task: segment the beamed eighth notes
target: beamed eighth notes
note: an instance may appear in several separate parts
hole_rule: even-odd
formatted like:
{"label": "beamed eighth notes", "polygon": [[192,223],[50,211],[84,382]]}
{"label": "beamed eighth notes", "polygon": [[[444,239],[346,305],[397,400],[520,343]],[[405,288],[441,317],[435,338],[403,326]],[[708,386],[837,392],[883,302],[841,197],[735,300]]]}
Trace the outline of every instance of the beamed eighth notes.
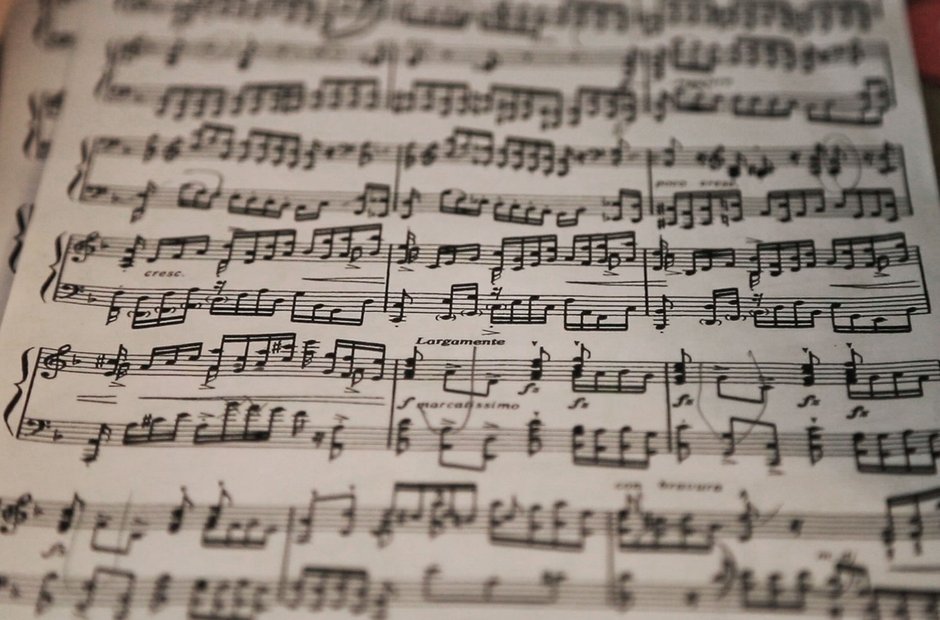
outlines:
{"label": "beamed eighth notes", "polygon": [[8,206],[8,264],[18,270],[0,329],[0,618],[275,620],[312,617],[423,618],[751,618],[937,619],[940,615],[940,342],[933,302],[940,285],[939,203],[902,2],[880,0],[74,0],[21,4],[6,35],[0,111],[0,180]]}

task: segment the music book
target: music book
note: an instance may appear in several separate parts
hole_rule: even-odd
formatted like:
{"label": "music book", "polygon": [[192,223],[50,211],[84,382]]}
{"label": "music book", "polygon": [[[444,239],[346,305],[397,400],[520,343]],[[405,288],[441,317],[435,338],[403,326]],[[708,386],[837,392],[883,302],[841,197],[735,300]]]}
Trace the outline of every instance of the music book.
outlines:
{"label": "music book", "polygon": [[887,0],[21,0],[6,25],[0,88],[0,286],[4,308],[0,338],[0,618],[271,620],[302,618],[786,618],[937,619],[940,615],[940,390],[940,204],[903,1]]}

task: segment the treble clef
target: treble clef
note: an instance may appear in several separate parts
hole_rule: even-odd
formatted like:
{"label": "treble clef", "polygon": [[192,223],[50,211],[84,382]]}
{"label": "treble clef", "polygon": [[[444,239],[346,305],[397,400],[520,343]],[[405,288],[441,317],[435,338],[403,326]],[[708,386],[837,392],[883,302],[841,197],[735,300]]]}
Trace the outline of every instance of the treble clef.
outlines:
{"label": "treble clef", "polygon": [[58,348],[55,353],[51,353],[45,356],[42,361],[43,366],[47,369],[40,373],[43,378],[50,379],[56,378],[60,371],[64,370],[68,365],[64,358],[71,352],[71,345],[65,344]]}
{"label": "treble clef", "polygon": [[73,243],[71,248],[72,252],[72,261],[77,262],[85,262],[88,257],[104,247],[101,242],[101,238],[99,232],[92,232],[82,239],[77,240]]}

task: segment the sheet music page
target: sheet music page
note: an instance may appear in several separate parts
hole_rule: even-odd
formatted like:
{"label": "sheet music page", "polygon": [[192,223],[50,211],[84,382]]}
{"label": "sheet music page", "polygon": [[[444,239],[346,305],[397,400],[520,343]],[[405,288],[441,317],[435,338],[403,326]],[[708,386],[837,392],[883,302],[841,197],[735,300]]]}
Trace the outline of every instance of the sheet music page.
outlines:
{"label": "sheet music page", "polygon": [[54,27],[56,13],[73,11],[64,2],[15,2],[8,17],[5,28],[0,89],[3,104],[0,108],[0,187],[4,188],[0,205],[0,257],[4,257],[0,270],[0,308],[5,306],[22,246],[22,239],[29,220],[45,157],[48,151],[54,125],[64,98],[63,83],[74,34]]}
{"label": "sheet music page", "polygon": [[335,2],[120,0],[75,10],[77,40],[62,107],[0,336],[5,429],[0,440],[0,607],[2,618],[184,618],[216,620],[357,616],[375,618],[729,617],[938,618],[940,559],[940,333],[930,297],[940,283],[938,199],[902,3],[871,0],[602,1],[366,0]]}

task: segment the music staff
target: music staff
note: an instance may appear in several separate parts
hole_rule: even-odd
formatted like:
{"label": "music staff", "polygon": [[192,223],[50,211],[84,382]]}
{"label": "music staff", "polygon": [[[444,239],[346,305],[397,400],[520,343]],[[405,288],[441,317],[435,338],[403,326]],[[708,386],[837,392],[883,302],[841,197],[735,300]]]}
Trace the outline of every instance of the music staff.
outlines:
{"label": "music staff", "polygon": [[[592,538],[614,536],[618,552],[695,553],[714,550],[720,540],[745,544],[767,540],[796,540],[855,541],[881,544],[890,556],[898,545],[910,546],[921,556],[923,547],[940,539],[940,510],[927,504],[940,494],[940,487],[890,496],[884,502],[889,512],[820,512],[784,510],[779,506],[765,512],[755,507],[744,491],[738,510],[666,509],[649,508],[639,493],[627,495],[621,507],[581,506],[565,500],[533,501],[511,497],[484,499],[476,482],[395,482],[388,501],[364,503],[354,490],[338,493],[313,492],[304,503],[272,505],[238,503],[227,491],[211,503],[194,502],[185,491],[178,503],[112,503],[87,501],[76,494],[68,502],[34,498],[30,493],[0,499],[0,535],[15,536],[22,528],[54,531],[60,535],[72,533],[89,534],[89,548],[97,553],[132,554],[135,542],[154,535],[199,532],[202,548],[270,550],[273,537],[291,532],[294,545],[311,545],[320,534],[371,537],[380,549],[395,543],[398,537],[482,536],[493,546],[523,547],[537,551],[586,552]],[[100,540],[129,523],[131,527],[122,546],[101,545]],[[900,507],[918,512],[918,519],[905,519]]]}
{"label": "music staff", "polygon": [[674,113],[727,114],[737,118],[785,119],[801,112],[809,122],[855,125],[880,125],[886,112],[892,107],[892,95],[886,82],[878,78],[866,78],[858,89],[837,93],[769,92],[739,91],[712,93],[682,85],[644,95],[632,88],[579,86],[569,97],[556,90],[527,85],[494,85],[486,90],[475,90],[466,82],[417,80],[408,88],[389,91],[378,79],[355,79],[325,80],[315,87],[301,82],[254,84],[231,88],[186,84],[150,87],[124,84],[102,84],[102,100],[111,103],[128,103],[151,106],[157,116],[170,116],[176,120],[187,118],[215,118],[266,113],[288,114],[306,111],[351,110],[362,112],[386,110],[398,115],[412,113],[432,113],[442,117],[491,117],[499,124],[537,119],[540,130],[556,129],[564,125],[575,126],[593,118],[633,123],[643,114],[661,122]]}
{"label": "music staff", "polygon": [[230,19],[255,23],[270,20],[315,27],[326,40],[351,38],[370,31],[383,21],[410,28],[456,33],[471,30],[524,39],[539,39],[555,31],[560,35],[569,32],[656,35],[678,28],[705,28],[720,31],[774,29],[797,35],[819,34],[842,30],[866,32],[882,21],[884,8],[875,0],[841,0],[834,2],[817,1],[798,3],[787,0],[772,0],[756,3],[749,0],[680,2],[675,3],[659,0],[650,6],[590,0],[578,0],[532,5],[522,2],[488,2],[463,5],[446,4],[425,6],[413,0],[361,0],[336,7],[309,1],[285,3],[269,0],[254,0],[241,4],[200,0],[148,0],[144,2],[123,0],[115,5],[116,12],[137,13],[168,17],[173,25],[184,26],[198,20],[210,23]]}
{"label": "music staff", "polygon": [[287,315],[292,323],[343,325],[364,325],[369,314],[384,314],[390,322],[402,322],[414,317],[434,317],[435,321],[484,320],[491,325],[543,325],[559,319],[565,331],[629,331],[632,322],[651,323],[654,330],[665,330],[676,320],[692,319],[704,326],[740,323],[760,329],[813,329],[828,323],[834,333],[890,334],[911,332],[913,317],[930,314],[930,303],[924,290],[915,286],[915,292],[893,295],[839,296],[776,296],[742,292],[736,287],[714,289],[710,295],[655,294],[647,290],[625,295],[514,293],[500,291],[486,292],[475,282],[455,283],[446,291],[395,290],[381,291],[337,289],[285,290],[233,288],[221,279],[213,287],[165,288],[116,287],[60,281],[56,284],[52,300],[65,304],[106,309],[106,325],[126,316],[135,330],[183,324],[191,313],[207,312],[210,316],[267,317]]}
{"label": "music staff", "polygon": [[675,192],[671,194],[644,195],[640,189],[624,188],[609,195],[562,195],[477,192],[455,187],[432,192],[415,187],[397,192],[385,183],[369,183],[360,191],[271,190],[260,188],[228,188],[215,181],[192,180],[178,185],[148,183],[142,186],[90,183],[82,185],[78,199],[83,203],[128,208],[134,223],[144,217],[148,209],[169,209],[222,210],[233,215],[277,219],[292,213],[294,221],[300,222],[320,219],[324,215],[338,214],[382,218],[394,216],[404,219],[423,214],[477,217],[489,215],[493,222],[540,226],[553,224],[559,227],[577,227],[583,218],[610,222],[651,220],[660,228],[692,228],[735,224],[760,218],[769,218],[778,223],[820,218],[877,219],[893,222],[914,215],[910,199],[889,188],[861,188],[844,190],[839,194],[830,194],[819,188],[805,189],[773,190],[758,196],[743,195],[740,190],[700,190]]}
{"label": "music staff", "polygon": [[230,402],[222,413],[182,412],[170,418],[148,414],[131,423],[23,417],[15,436],[20,441],[83,448],[81,461],[88,465],[98,460],[104,450],[116,448],[235,448],[315,450],[325,452],[328,463],[353,453],[378,452],[393,455],[436,454],[438,467],[485,473],[503,455],[527,455],[530,459],[553,454],[569,455],[571,464],[578,467],[640,471],[650,469],[657,460],[670,458],[681,465],[693,457],[701,464],[700,457],[711,457],[723,466],[735,466],[740,458],[760,458],[772,472],[791,459],[814,465],[850,459],[859,474],[890,476],[937,476],[940,459],[940,428],[905,429],[876,432],[828,432],[814,425],[800,431],[778,431],[775,424],[748,420],[736,422],[754,432],[736,430],[733,417],[727,431],[697,430],[685,423],[666,430],[638,429],[628,426],[610,428],[579,425],[569,428],[546,428],[542,423],[511,426],[455,427],[452,423],[431,429],[406,416],[391,426],[363,426],[339,422],[321,425],[310,424],[306,410],[288,412],[285,408]]}
{"label": "music staff", "polygon": [[[810,122],[879,125],[895,100],[891,82],[883,76],[891,70],[887,48],[881,43],[853,41],[823,48],[810,45],[797,52],[796,45],[776,38],[742,37],[727,45],[675,38],[670,44],[613,51],[505,50],[489,48],[442,48],[416,43],[403,48],[388,42],[345,49],[332,46],[299,47],[291,44],[269,44],[263,48],[253,40],[243,42],[204,40],[156,41],[140,38],[114,43],[96,93],[105,101],[150,106],[159,117],[167,114],[176,119],[248,114],[341,110],[434,113],[441,116],[492,116],[497,124],[538,118],[541,131],[579,125],[586,119],[600,117],[609,121],[632,123],[642,114],[661,122],[672,113],[712,113],[759,119],[788,118],[801,111]],[[128,84],[116,77],[119,66],[140,57],[163,56],[168,67],[174,67],[187,53],[203,62],[224,58],[235,59],[242,72],[260,57],[282,62],[297,61],[362,64],[378,71],[388,67],[388,76],[325,77],[316,85],[299,82],[247,82],[239,88],[201,84]],[[780,70],[801,75],[839,66],[861,67],[859,79],[843,93],[813,90],[812,82],[791,91],[756,91],[703,88],[690,81],[667,87],[670,75],[698,75],[728,70]],[[569,95],[557,88],[537,84],[495,83],[483,89],[452,77],[435,79],[425,69],[440,63],[459,64],[474,72],[494,73],[499,68],[526,65],[610,67],[615,71],[603,86],[579,85]],[[401,71],[423,69],[407,88],[394,78]]]}
{"label": "music staff", "polygon": [[[753,217],[768,217],[784,223],[803,218],[876,218],[894,221],[913,213],[906,192],[906,168],[901,146],[889,144],[862,146],[834,142],[798,147],[735,148],[723,145],[687,148],[675,142],[662,149],[634,148],[627,145],[573,147],[535,138],[507,137],[499,147],[492,132],[457,127],[446,139],[427,143],[334,142],[306,141],[297,134],[255,129],[239,140],[232,126],[204,123],[188,137],[100,138],[87,142],[80,168],[70,187],[70,195],[86,204],[105,204],[130,208],[132,221],[140,220],[149,208],[225,209],[228,213],[277,219],[292,211],[296,221],[319,219],[324,212],[383,217],[395,214],[404,219],[423,212],[474,217],[490,213],[496,222],[542,225],[553,220],[561,227],[578,225],[582,217],[638,223],[649,217],[659,228],[728,225]],[[542,195],[511,191],[497,194],[456,187],[445,188],[407,187],[403,174],[443,164],[502,170],[561,178],[575,174],[603,174],[621,168],[637,178],[618,180],[615,186],[603,175],[598,182],[609,187],[607,195]],[[364,170],[384,167],[389,183],[374,177],[353,190],[226,188],[225,168],[247,164],[293,170],[297,174],[336,163],[352,164]],[[153,182],[147,167],[194,159],[208,159],[222,168],[179,182]],[[129,186],[127,176],[112,183],[91,174],[99,161],[141,159],[143,180]],[[711,184],[704,188],[675,189],[674,175],[683,167],[705,176]],[[775,175],[791,176],[800,173],[806,185],[773,187]]]}
{"label": "music staff", "polygon": [[[934,402],[940,359],[930,322],[935,214],[902,8],[884,0],[119,0],[88,9],[66,92],[34,97],[25,154],[48,160],[18,284],[5,318],[1,468],[15,473],[0,493],[0,615],[251,620],[319,612],[381,618],[414,615],[621,615],[939,618],[940,432]],[[55,37],[53,3],[46,2],[36,36]]]}
{"label": "music staff", "polygon": [[860,145],[819,143],[802,146],[737,147],[724,145],[686,147],[677,142],[658,148],[638,148],[622,142],[611,145],[565,145],[549,140],[508,136],[500,144],[492,131],[457,126],[446,138],[432,142],[385,143],[377,141],[323,141],[296,133],[254,128],[241,138],[233,125],[206,122],[199,125],[189,135],[136,137],[132,136],[103,136],[89,140],[88,165],[93,165],[96,157],[138,158],[142,164],[157,159],[165,162],[208,159],[310,170],[329,162],[355,163],[359,168],[375,164],[400,162],[404,169],[419,166],[428,167],[441,163],[528,170],[565,176],[577,168],[591,166],[637,168],[644,170],[684,167],[724,174],[722,178],[754,177],[762,180],[779,169],[797,169],[809,177],[836,177],[845,170],[872,171],[883,177],[904,171],[903,146],[895,144]]}
{"label": "music staff", "polygon": [[935,618],[940,590],[872,585],[866,569],[845,558],[836,563],[831,577],[821,576],[816,586],[806,570],[783,581],[780,572],[760,581],[750,569],[738,568],[726,576],[720,572],[715,582],[641,582],[626,570],[603,581],[570,580],[564,570],[546,570],[538,577],[528,580],[490,576],[474,580],[441,578],[442,569],[437,565],[426,566],[422,579],[382,578],[359,566],[311,564],[301,566],[297,574],[282,578],[230,577],[139,576],[130,570],[96,567],[89,577],[70,577],[51,571],[44,575],[2,574],[4,600],[14,604],[34,606],[40,612],[56,608],[90,609],[103,607],[124,618],[133,613],[152,615],[165,610],[184,608],[192,616],[224,613],[246,620],[255,620],[280,610],[334,610],[381,619],[404,609],[451,607],[458,609],[520,607],[649,612],[782,613],[815,618],[835,612],[841,617],[861,618],[874,612],[879,616],[901,606],[908,618]]}
{"label": "music staff", "polygon": [[688,276],[715,270],[744,269],[753,274],[779,275],[817,269],[886,271],[894,267],[909,265],[922,268],[920,248],[908,245],[903,232],[833,239],[828,249],[818,248],[812,239],[763,242],[744,248],[681,248],[662,240],[655,246],[639,246],[634,230],[572,235],[570,244],[560,242],[557,234],[502,237],[499,244],[473,243],[419,243],[415,234],[407,234],[401,243],[392,243],[384,237],[382,223],[353,226],[317,228],[310,234],[291,228],[234,231],[228,239],[201,235],[155,238],[102,236],[97,232],[69,235],[63,259],[63,271],[71,263],[106,260],[126,269],[139,263],[160,266],[165,261],[215,261],[217,276],[227,271],[234,264],[253,265],[279,262],[406,265],[437,269],[458,265],[482,266],[498,273],[538,268],[565,267],[643,268],[643,255],[656,271],[670,270]]}
{"label": "music staff", "polygon": [[564,48],[542,45],[527,47],[501,46],[441,45],[426,40],[384,41],[366,44],[300,44],[290,41],[277,42],[230,38],[162,38],[144,35],[108,43],[108,61],[116,65],[125,65],[154,57],[161,58],[169,68],[185,61],[226,61],[245,71],[258,62],[298,63],[360,63],[370,68],[397,61],[410,68],[429,65],[463,65],[482,72],[495,72],[503,67],[522,66],[608,66],[625,69],[629,77],[642,63],[640,56],[650,56],[650,64],[658,69],[713,71],[719,67],[776,69],[780,71],[810,73],[834,65],[856,66],[867,61],[885,62],[890,55],[887,45],[879,41],[854,39],[827,45],[756,34],[737,35],[729,43],[711,42],[692,37],[677,37],[668,44],[601,48]]}
{"label": "music staff", "polygon": [[[643,394],[651,385],[692,385],[757,386],[764,390],[773,386],[842,387],[848,400],[885,400],[923,397],[925,384],[940,381],[940,360],[936,359],[868,362],[852,348],[847,362],[823,362],[810,352],[807,362],[767,361],[697,361],[683,349],[678,361],[660,360],[637,361],[592,359],[590,349],[581,348],[569,359],[555,359],[542,348],[530,359],[488,359],[484,356],[431,358],[415,347],[411,356],[400,358],[387,355],[384,343],[337,339],[331,352],[323,353],[320,340],[303,339],[293,332],[224,335],[219,344],[196,342],[155,346],[150,352],[134,353],[122,347],[116,352],[76,350],[69,344],[38,349],[36,361],[40,376],[49,381],[63,374],[97,375],[118,380],[141,377],[194,377],[210,384],[221,378],[258,375],[344,381],[354,385],[366,379],[370,382],[425,381],[440,384],[442,392],[486,396],[498,384],[557,382],[569,385],[572,393]],[[485,393],[471,385],[476,376]],[[460,346],[460,338],[449,345]]]}

